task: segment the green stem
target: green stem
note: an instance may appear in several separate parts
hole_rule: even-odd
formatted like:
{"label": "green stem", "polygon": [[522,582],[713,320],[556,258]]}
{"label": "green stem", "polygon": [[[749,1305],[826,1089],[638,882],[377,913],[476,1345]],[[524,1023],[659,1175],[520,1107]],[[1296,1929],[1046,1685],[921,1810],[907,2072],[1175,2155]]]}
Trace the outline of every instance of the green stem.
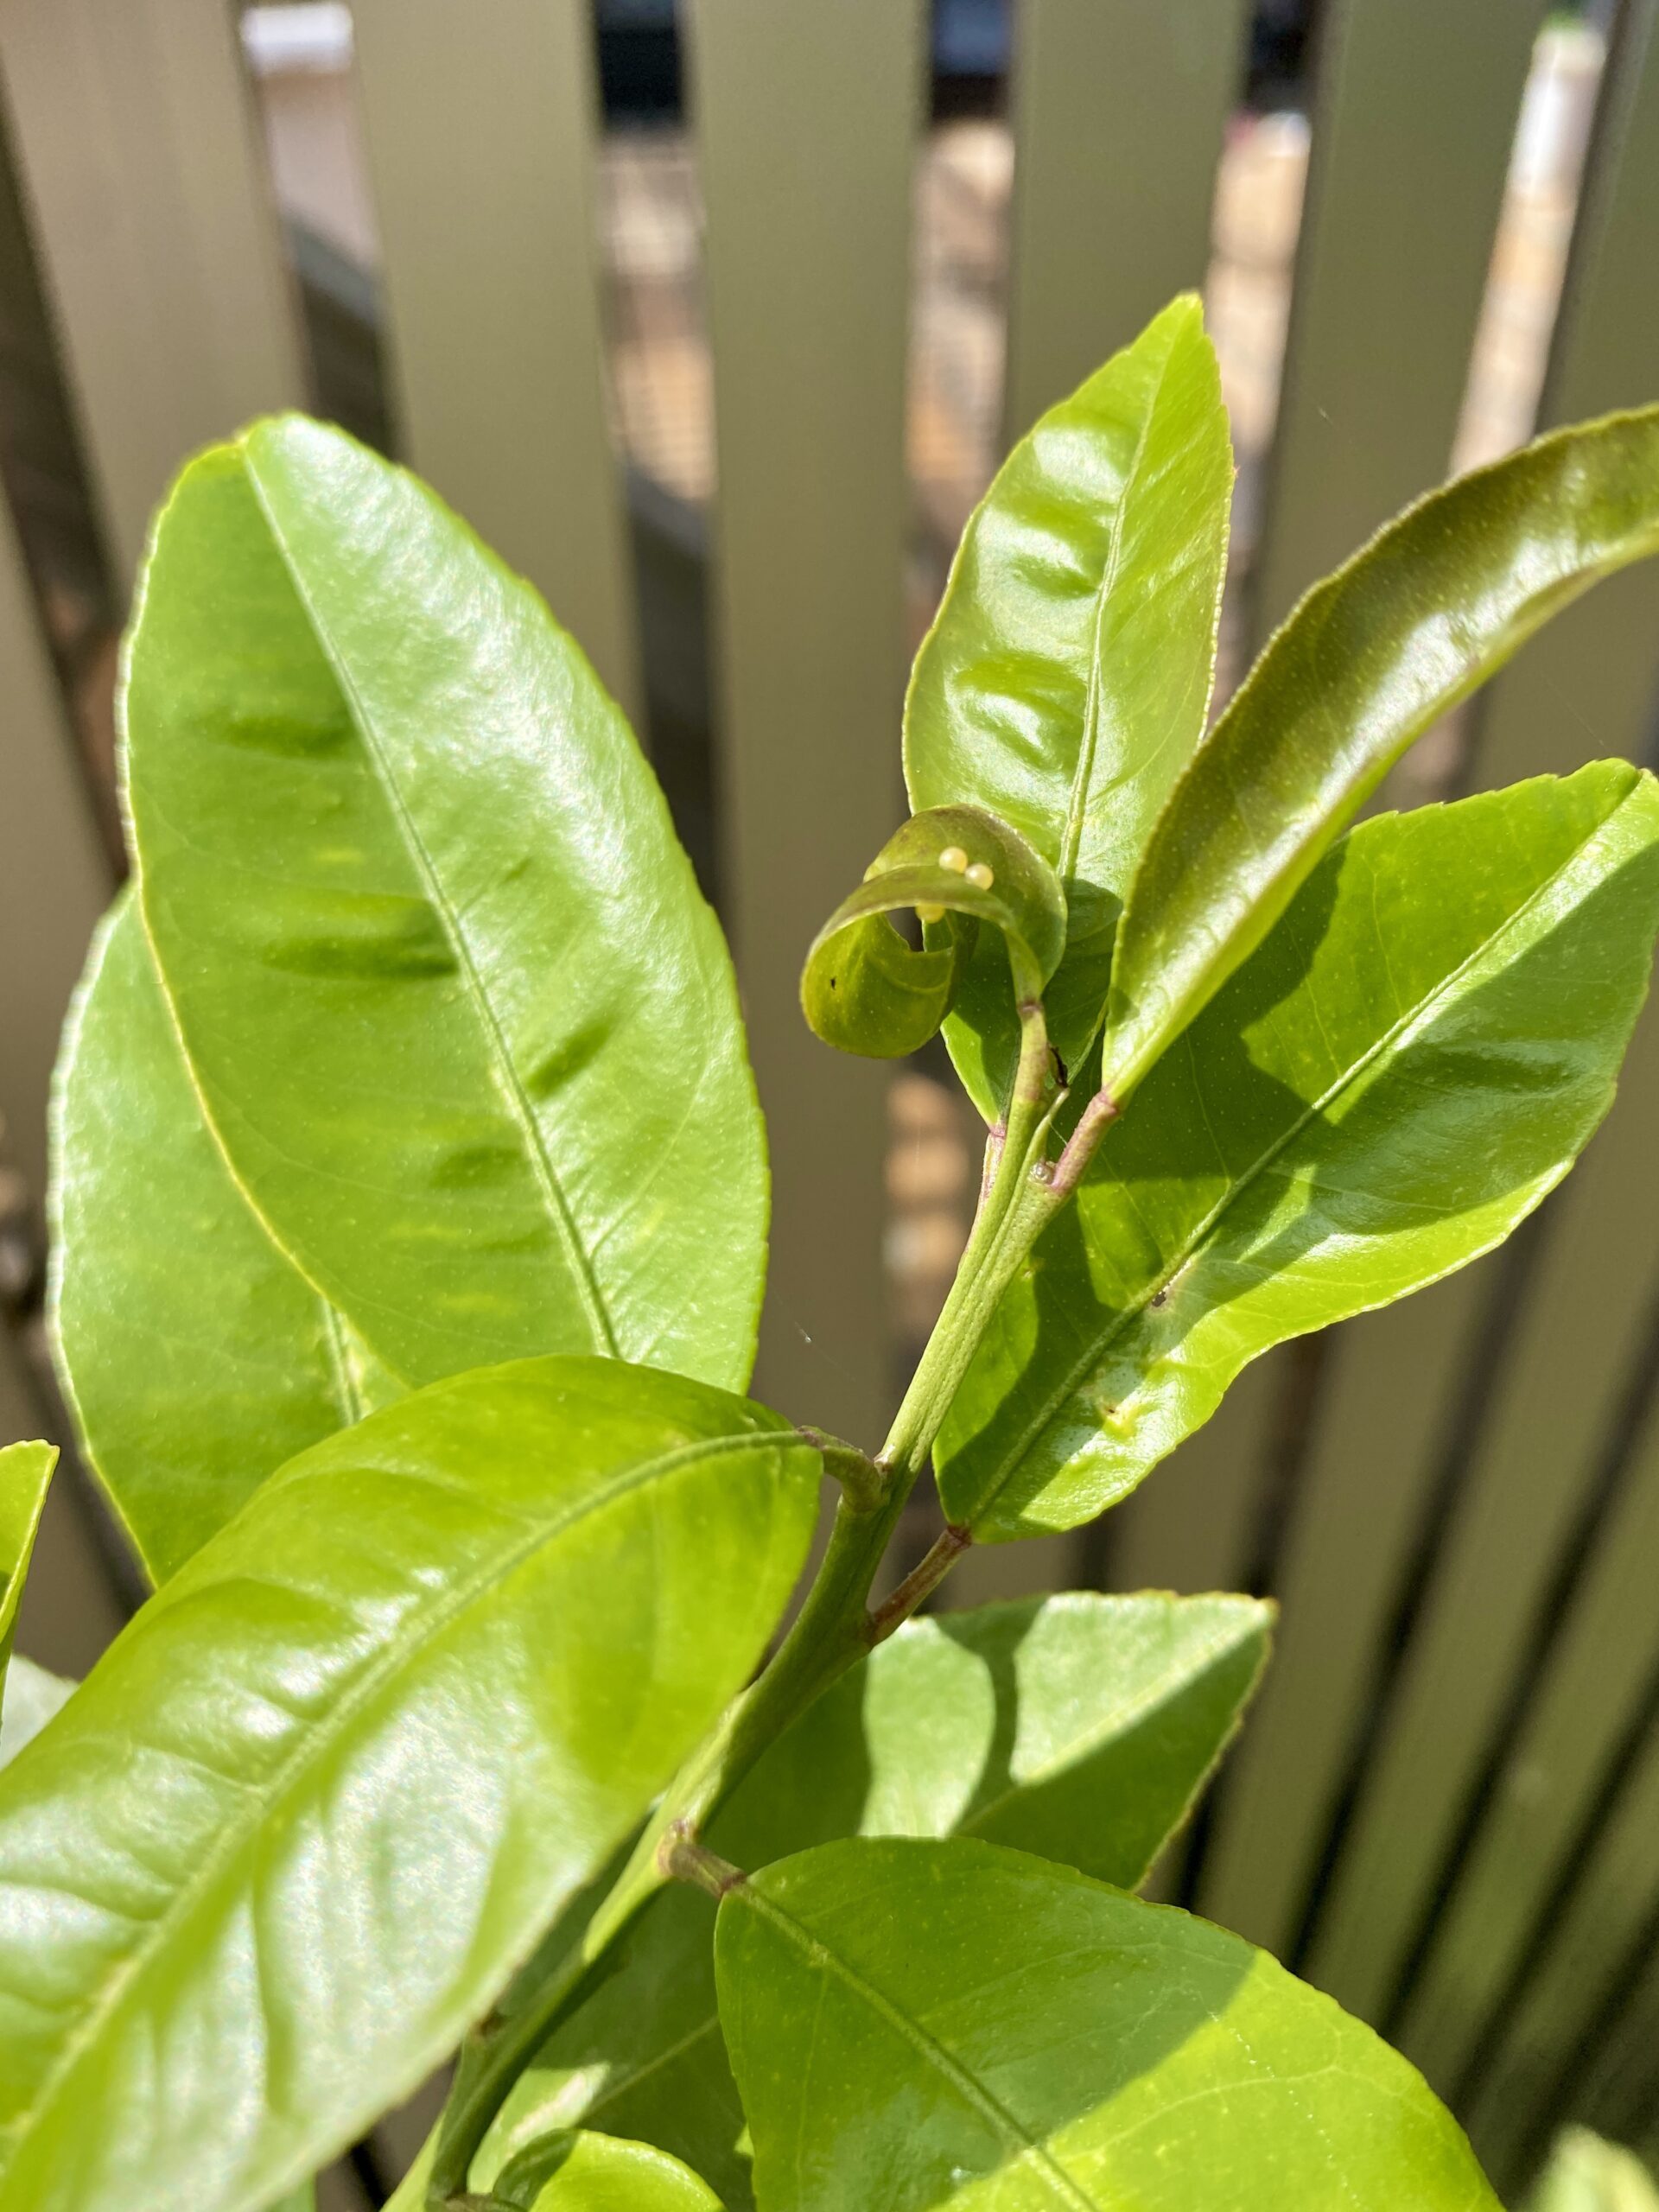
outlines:
{"label": "green stem", "polygon": [[800,1611],[773,1657],[671,1784],[617,1880],[569,1955],[519,2010],[475,2032],[463,2053],[431,2163],[425,2201],[434,2212],[451,2212],[464,2195],[472,2162],[512,2086],[558,2023],[577,2007],[606,1975],[609,1947],[685,1861],[685,1850],[758,1758],[818,1695],[902,1621],[938,1583],[967,1544],[966,1532],[952,1530],[873,1616],[868,1592],[899,1516],[995,1308],[1052,1206],[1046,1153],[1048,1128],[1057,1103],[1042,1007],[1035,1000],[1020,1004],[1021,1047],[999,1155],[943,1310],[876,1461],[862,1463],[879,1481],[866,1480],[851,1448],[831,1444],[844,1486],[823,1560]]}

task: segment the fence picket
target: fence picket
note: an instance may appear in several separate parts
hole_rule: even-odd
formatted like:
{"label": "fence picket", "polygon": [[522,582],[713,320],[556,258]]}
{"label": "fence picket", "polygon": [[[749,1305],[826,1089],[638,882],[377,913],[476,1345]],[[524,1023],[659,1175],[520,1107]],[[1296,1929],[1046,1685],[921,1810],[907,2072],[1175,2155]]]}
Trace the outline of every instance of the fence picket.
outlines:
{"label": "fence picket", "polygon": [[1397,508],[1445,476],[1457,428],[1522,91],[1542,9],[1530,0],[1333,0],[1322,26],[1308,189],[1298,248],[1288,345],[1255,594],[1258,631],[1276,624],[1307,585],[1344,557]]}
{"label": "fence picket", "polygon": [[1017,13],[1012,95],[1016,158],[1011,222],[1011,278],[1004,418],[1010,440],[1136,334],[1177,290],[1203,284],[1208,261],[1216,172],[1227,114],[1238,92],[1249,9],[1246,0],[1194,0],[1181,8],[1147,7],[1134,0],[1026,0]]}
{"label": "fence picket", "polygon": [[772,1141],[776,1233],[760,1387],[798,1412],[863,1440],[879,1434],[893,1382],[881,1252],[885,1084],[879,1068],[827,1051],[804,1030],[796,994],[804,950],[823,918],[860,876],[899,815],[896,737],[900,693],[906,347],[912,169],[921,105],[924,22],[918,0],[841,0],[834,9],[777,0],[696,0],[690,16],[693,95],[707,210],[706,263],[716,407],[715,602],[723,713],[721,763],[728,887],[757,1072]]}
{"label": "fence picket", "polygon": [[262,411],[303,402],[305,385],[296,321],[242,73],[233,12],[217,0],[10,0],[0,18],[0,62],[24,187],[111,556],[124,581],[137,569],[151,509],[187,454]]}
{"label": "fence picket", "polygon": [[[1594,1473],[1610,1414],[1643,1347],[1656,1289],[1652,1218],[1631,1197],[1649,1188],[1654,1101],[1659,1097],[1659,1018],[1651,1006],[1637,1029],[1614,1111],[1570,1183],[1551,1205],[1548,1236],[1503,1360],[1489,1416],[1465,1471],[1465,1492],[1406,1674],[1403,1694],[1340,1878],[1327,1936],[1312,1961],[1313,1973],[1356,2010],[1384,2012],[1446,1885],[1448,1854],[1509,1682],[1524,1657],[1560,1548]],[[1637,80],[1640,40],[1626,42],[1612,77],[1544,404],[1548,419],[1561,420],[1651,396],[1659,320],[1643,291],[1659,192],[1652,47]],[[1547,632],[1493,693],[1478,763],[1481,780],[1498,784],[1606,753],[1645,754],[1659,664],[1659,578],[1646,571],[1590,600]]]}
{"label": "fence picket", "polygon": [[620,470],[610,433],[603,369],[594,181],[597,92],[590,9],[580,0],[495,0],[486,36],[470,12],[446,0],[358,0],[353,12],[359,89],[380,238],[389,361],[406,456],[542,594],[585,648],[607,685],[637,718],[640,700],[638,645]]}
{"label": "fence picket", "polygon": [[93,924],[112,890],[111,874],[73,753],[60,689],[44,641],[9,513],[0,512],[0,664],[6,671],[6,716],[3,744],[4,803],[0,808],[0,1121],[7,1151],[37,1205],[45,1196],[47,1094],[63,1016]]}

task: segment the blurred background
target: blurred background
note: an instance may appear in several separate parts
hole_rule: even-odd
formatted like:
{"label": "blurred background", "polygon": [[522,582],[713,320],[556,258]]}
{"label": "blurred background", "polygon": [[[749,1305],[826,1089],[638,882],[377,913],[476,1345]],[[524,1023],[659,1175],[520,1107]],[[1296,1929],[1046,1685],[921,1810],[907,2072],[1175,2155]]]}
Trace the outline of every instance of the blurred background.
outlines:
{"label": "blurred background", "polygon": [[[905,666],[935,607],[955,539],[1007,442],[1184,286],[1203,287],[1240,462],[1219,698],[1299,592],[1410,496],[1554,423],[1659,397],[1659,32],[1651,0],[385,0],[238,8],[229,0],[2,0],[0,134],[0,1433],[67,1435],[41,1342],[46,1095],[59,1024],[93,922],[120,874],[112,710],[118,633],[149,510],[184,454],[268,408],[308,405],[416,466],[542,588],[635,716],[737,957],[775,1156],[777,1243],[757,1391],[874,1446],[932,1319],[966,1231],[979,1138],[938,1055],[891,1069],[839,1060],[807,1036],[794,1004],[802,950],[903,813],[896,737]],[[1053,1585],[1253,1588],[1284,1604],[1278,1657],[1229,1771],[1160,1885],[1278,1953],[1403,2044],[1469,2125],[1501,2188],[1519,2187],[1567,2118],[1659,2153],[1659,1025],[1643,1021],[1614,1114],[1570,1184],[1503,1252],[1417,1300],[1264,1359],[1137,1498],[1079,1537],[971,1554],[944,1595],[953,1605]],[[1411,757],[1391,794],[1409,804],[1611,753],[1650,758],[1659,698],[1659,578],[1640,572],[1599,590]],[[79,1674],[141,1594],[85,1479],[60,1480],[21,1640],[43,1663]],[[918,1555],[934,1531],[924,1501],[904,1536]]]}

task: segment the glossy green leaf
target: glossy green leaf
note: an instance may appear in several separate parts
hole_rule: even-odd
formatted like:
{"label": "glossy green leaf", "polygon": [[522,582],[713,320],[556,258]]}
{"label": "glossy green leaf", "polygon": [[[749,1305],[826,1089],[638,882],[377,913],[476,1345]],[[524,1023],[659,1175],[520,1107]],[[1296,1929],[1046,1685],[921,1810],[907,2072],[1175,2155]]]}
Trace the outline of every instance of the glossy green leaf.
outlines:
{"label": "glossy green leaf", "polygon": [[0,1684],[0,1768],[7,1764],[42,1730],[67,1701],[77,1685],[43,1669],[23,1656],[14,1652]]}
{"label": "glossy green leaf", "polygon": [[[801,983],[802,1008],[816,1034],[840,1049],[872,1057],[896,1058],[916,1050],[937,1032],[953,999],[982,925],[996,934],[1001,997],[1013,1020],[1018,1001],[1039,997],[1065,943],[1065,908],[1054,873],[1022,837],[977,807],[946,805],[911,817],[887,842],[857,888],[834,912],[810,947]],[[904,909],[915,909],[925,927],[922,949],[911,948],[887,918]]]}
{"label": "glossy green leaf", "polygon": [[1601,577],[1659,550],[1659,407],[1559,431],[1428,496],[1391,523],[1344,567],[1313,588],[1276,633],[1171,794],[1136,873],[1118,933],[1103,1058],[1107,1088],[1125,1101],[1169,1043],[1264,938],[1329,845],[1405,749],[1506,661],[1532,632]]}
{"label": "glossy green leaf", "polygon": [[26,1577],[50,1480],[59,1456],[55,1447],[44,1442],[20,1442],[0,1449],[0,1688],[3,1687]]}
{"label": "glossy green leaf", "polygon": [[1548,2168],[1529,2204],[1528,2212],[1659,2212],[1659,2189],[1637,2156],[1580,2126],[1565,2129],[1554,2145]]}
{"label": "glossy green leaf", "polygon": [[99,931],[67,1032],[54,1104],[52,1332],[60,1379],[78,1424],[84,1451],[153,1580],[162,1582],[228,1519],[266,1473],[300,1451],[402,1393],[340,1315],[296,1272],[245,1203],[203,1119],[158,982],[136,903],[124,893]]}
{"label": "glossy green leaf", "polygon": [[520,2153],[493,2183],[493,2194],[524,2212],[721,2212],[718,2197],[690,2168],[654,2146],[588,2132],[573,2132],[551,2137]]}
{"label": "glossy green leaf", "polygon": [[1501,1241],[1560,1178],[1606,1111],[1625,1042],[1646,991],[1659,906],[1659,787],[1617,761],[1360,827],[1321,865],[1268,940],[1157,1069],[1103,1144],[1075,1203],[1053,1220],[1001,1304],[947,1420],[938,1449],[947,1514],[990,1541],[1077,1525],[1118,1499],[1213,1410],[1240,1368],[1274,1344],[1403,1295],[1468,1262]]}
{"label": "glossy green leaf", "polygon": [[767,2212],[922,2212],[949,2205],[984,2212],[1272,2212],[1339,2206],[1351,2212],[1497,2212],[1497,2203],[1456,2126],[1410,2066],[1365,2027],[1240,1939],[1173,1909],[1147,1904],[1053,1864],[969,1840],[935,1842],[859,1840],[830,1844],[756,1873],[722,1900],[715,1939],[721,2015],[754,2140],[757,2196]]}
{"label": "glossy green leaf", "polygon": [[226,2212],[278,2196],[413,2088],[490,2003],[561,1906],[607,1859],[756,1663],[803,1560],[816,1516],[818,1457],[770,1413],[701,1384],[601,1358],[550,1358],[467,1374],[405,1400],[292,1460],[146,1605],[56,1721],[0,1778],[0,2194],[3,2212],[130,2212],[132,2174],[143,2175],[145,2212]]}
{"label": "glossy green leaf", "polygon": [[599,1351],[736,1386],[748,1374],[761,1286],[766,1190],[762,1138],[727,952],[631,733],[572,639],[426,488],[337,432],[292,417],[263,423],[190,464],[158,518],[130,643],[124,695],[128,791],[146,925],[207,1115],[242,1186],[282,1246],[397,1376],[412,1383],[524,1353]]}
{"label": "glossy green leaf", "polygon": [[[839,1836],[973,1834],[1010,1844],[1133,1886],[1186,1815],[1265,1662],[1271,1608],[1245,1597],[1105,1596],[1077,1592],[912,1620],[824,1694],[766,1755],[711,1827],[713,1847],[747,1867]],[[558,2126],[611,2126],[662,2144],[708,2176],[736,2212],[752,2203],[747,2161],[737,2149],[744,2122],[717,2024],[711,1948],[714,1907],[701,1893],[682,1888],[660,1899],[628,1940],[621,1968],[551,2040],[513,2095],[472,2177],[485,2188],[515,2146]]]}
{"label": "glossy green leaf", "polygon": [[[1196,296],[1176,300],[1138,339],[1041,419],[1014,448],[966,528],[937,620],[918,656],[906,706],[904,760],[913,805],[973,802],[1013,824],[1059,873],[1070,914],[1066,950],[1047,995],[1051,1037],[1068,1066],[1080,1063],[1103,1013],[1117,918],[1152,823],[1204,729],[1212,677],[1233,471],[1217,368]],[[994,1119],[1016,1049],[1005,985],[976,964],[947,1039],[973,1096]]]}

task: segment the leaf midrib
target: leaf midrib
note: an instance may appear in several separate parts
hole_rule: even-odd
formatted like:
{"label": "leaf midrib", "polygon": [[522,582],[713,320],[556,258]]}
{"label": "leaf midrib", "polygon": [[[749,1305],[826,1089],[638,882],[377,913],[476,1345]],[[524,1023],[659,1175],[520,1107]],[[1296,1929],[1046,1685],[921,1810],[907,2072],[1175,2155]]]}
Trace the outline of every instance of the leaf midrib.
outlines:
{"label": "leaf midrib", "polygon": [[354,728],[426,893],[448,939],[514,1119],[518,1122],[534,1174],[596,1341],[594,1348],[616,1358],[621,1352],[590,1255],[583,1243],[503,1030],[482,982],[459,916],[443,888],[440,874],[409,809],[374,728],[372,717],[314,597],[270,502],[254,452],[245,441],[239,451],[261,514],[318,646],[351,710]]}
{"label": "leaf midrib", "polygon": [[1111,525],[1109,553],[1096,596],[1090,632],[1090,672],[1084,707],[1083,738],[1072,778],[1058,873],[1068,896],[1080,848],[1094,762],[1097,750],[1101,677],[1101,632],[1107,607],[1120,569],[1128,531],[1128,511],[1149,444],[1151,430],[1176,348],[1173,339],[1164,351],[1140,426]]}
{"label": "leaf midrib", "polygon": [[1101,2212],[1096,2199],[1087,2194],[1046,2148],[963,2063],[918,2023],[877,1989],[823,1940],[746,1879],[728,1892],[721,1909],[741,1904],[770,1923],[811,1965],[822,1964],[900,2036],[1022,2159],[1026,2159],[1058,2200],[1075,2212]]}
{"label": "leaf midrib", "polygon": [[[1471,970],[1523,923],[1533,909],[1607,832],[1630,798],[1628,790],[1563,861],[1454,969],[1318,1096],[1227,1191],[1187,1238],[1172,1261],[1146,1284],[1139,1298],[1124,1306],[1070,1366],[996,1469],[991,1485],[982,1493],[970,1516],[977,1522],[995,1503],[1014,1471],[1069,1398],[1123,1332],[1141,1317],[1153,1298],[1167,1287],[1215,1233],[1234,1203],[1331,1103],[1363,1077],[1380,1056],[1439,1009]],[[1191,1024],[1171,1044],[1191,1036]]]}
{"label": "leaf midrib", "polygon": [[0,2161],[0,2192],[22,2150],[41,2128],[82,2060],[193,1911],[297,1781],[331,1751],[361,1708],[389,1682],[409,1668],[476,1603],[505,1581],[543,1548],[634,1491],[711,1456],[779,1446],[789,1441],[787,1431],[762,1430],[735,1436],[694,1440],[616,1474],[468,1576],[419,1619],[413,1650],[394,1639],[347,1687],[334,1710],[301,1738],[253,1797],[249,1813],[229,1822],[211,1849],[193,1863],[189,1877],[151,1926],[146,1939],[111,1969],[101,2000],[79,2031],[69,2037],[56,2064],[43,2076],[33,2101],[19,2116]]}

